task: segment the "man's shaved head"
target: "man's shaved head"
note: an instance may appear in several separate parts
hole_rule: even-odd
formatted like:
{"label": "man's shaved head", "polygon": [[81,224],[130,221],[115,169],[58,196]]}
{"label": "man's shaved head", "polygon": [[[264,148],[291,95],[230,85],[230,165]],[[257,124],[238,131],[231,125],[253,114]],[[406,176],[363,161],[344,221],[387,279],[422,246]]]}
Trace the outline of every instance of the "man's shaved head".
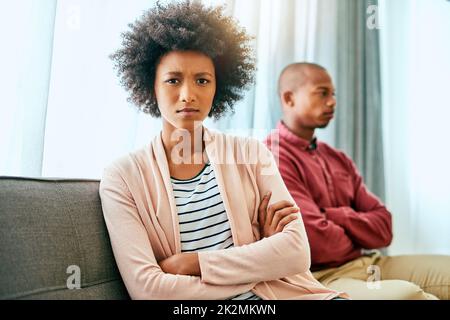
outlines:
{"label": "man's shaved head", "polygon": [[278,86],[278,92],[280,96],[287,91],[294,91],[308,82],[308,80],[314,77],[314,71],[322,71],[327,72],[326,68],[314,63],[303,62],[299,63],[295,63],[291,64],[284,68],[280,76]]}
{"label": "man's shaved head", "polygon": [[284,124],[293,132],[304,139],[311,140],[316,128],[325,128],[334,116],[336,103],[335,92],[335,88],[331,77],[325,68],[317,64],[304,62],[291,64],[285,68],[280,76],[279,83],[279,94],[281,102]]}

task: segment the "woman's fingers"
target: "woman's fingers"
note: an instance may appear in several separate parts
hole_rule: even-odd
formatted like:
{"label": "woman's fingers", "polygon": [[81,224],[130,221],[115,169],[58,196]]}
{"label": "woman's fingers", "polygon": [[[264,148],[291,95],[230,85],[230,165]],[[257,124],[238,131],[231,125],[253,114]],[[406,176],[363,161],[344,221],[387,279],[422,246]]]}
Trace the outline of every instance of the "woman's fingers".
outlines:
{"label": "woman's fingers", "polygon": [[269,193],[265,195],[262,200],[259,207],[258,212],[259,223],[262,225],[264,225],[266,218],[266,214],[267,208],[270,198],[270,193]]}
{"label": "woman's fingers", "polygon": [[300,212],[298,211],[300,210],[296,207],[288,207],[284,208],[275,212],[272,221],[271,226],[273,229],[277,229],[277,227],[281,220],[287,216],[291,215],[292,214]]}
{"label": "woman's fingers", "polygon": [[283,200],[269,206],[267,210],[267,214],[265,222],[267,223],[265,224],[273,225],[272,221],[273,221],[274,216],[275,212],[276,212],[282,209],[292,207],[295,205],[290,202],[285,200]]}
{"label": "woman's fingers", "polygon": [[294,204],[286,200],[280,201],[273,204],[269,206],[270,199],[272,194],[270,191],[262,200],[258,209],[258,220],[261,229],[261,233],[263,237],[268,237],[283,230],[284,226],[293,220],[297,218],[297,214],[299,210]]}
{"label": "woman's fingers", "polygon": [[299,217],[297,213],[294,213],[290,214],[281,219],[278,224],[275,232],[277,233],[283,231],[284,227],[291,222],[295,220]]}
{"label": "woman's fingers", "polygon": [[266,217],[267,207],[270,200],[271,194],[271,192],[270,192],[264,196],[260,204],[258,211],[259,224],[262,226],[264,225],[266,221]]}

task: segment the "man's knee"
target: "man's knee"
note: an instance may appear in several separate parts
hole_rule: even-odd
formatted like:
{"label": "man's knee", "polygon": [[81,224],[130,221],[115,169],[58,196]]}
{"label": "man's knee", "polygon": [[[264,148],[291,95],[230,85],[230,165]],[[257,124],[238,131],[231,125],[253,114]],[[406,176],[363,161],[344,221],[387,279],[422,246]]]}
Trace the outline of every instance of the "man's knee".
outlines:
{"label": "man's knee", "polygon": [[438,298],[425,292],[417,285],[411,282],[406,281],[402,280],[389,280],[394,299],[401,300],[433,300]]}

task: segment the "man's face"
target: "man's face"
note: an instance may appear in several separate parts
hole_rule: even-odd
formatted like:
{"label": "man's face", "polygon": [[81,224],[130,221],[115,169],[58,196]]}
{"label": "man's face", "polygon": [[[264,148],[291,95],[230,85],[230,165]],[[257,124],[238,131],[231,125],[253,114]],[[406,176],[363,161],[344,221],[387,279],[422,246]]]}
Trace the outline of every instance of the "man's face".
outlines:
{"label": "man's face", "polygon": [[181,129],[193,130],[195,125],[200,124],[208,115],[211,109],[216,90],[215,68],[212,59],[201,53],[193,51],[173,51],[163,56],[157,67],[154,88],[158,105],[164,121],[176,128]]}
{"label": "man's face", "polygon": [[306,82],[293,93],[294,105],[293,112],[297,125],[308,129],[325,128],[333,118],[336,104],[335,89],[330,76],[326,71],[318,70],[308,70],[308,81]]}

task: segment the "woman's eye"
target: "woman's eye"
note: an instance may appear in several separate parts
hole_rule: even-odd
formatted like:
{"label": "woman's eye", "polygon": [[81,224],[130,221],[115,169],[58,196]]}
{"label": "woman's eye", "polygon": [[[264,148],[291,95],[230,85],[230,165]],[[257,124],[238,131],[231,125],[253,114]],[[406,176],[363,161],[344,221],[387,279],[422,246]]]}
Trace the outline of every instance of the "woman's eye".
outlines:
{"label": "woman's eye", "polygon": [[166,83],[173,84],[178,84],[179,82],[179,80],[177,79],[169,79],[165,81]]}
{"label": "woman's eye", "polygon": [[197,82],[198,84],[205,85],[209,83],[210,81],[206,79],[198,79]]}

